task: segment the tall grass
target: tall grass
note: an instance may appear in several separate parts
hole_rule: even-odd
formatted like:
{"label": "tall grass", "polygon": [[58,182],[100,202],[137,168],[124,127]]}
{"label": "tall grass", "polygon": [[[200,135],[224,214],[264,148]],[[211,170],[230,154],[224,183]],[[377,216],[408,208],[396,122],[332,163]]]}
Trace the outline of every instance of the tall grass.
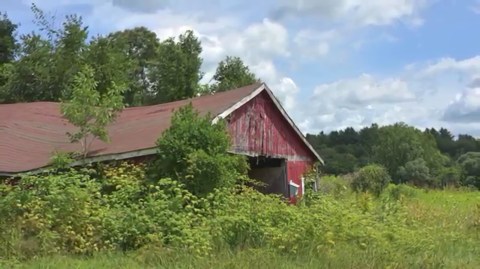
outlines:
{"label": "tall grass", "polygon": [[[33,256],[0,256],[0,268],[202,268],[480,268],[480,193],[466,190],[421,190],[406,186],[389,186],[379,198],[366,194],[353,194],[342,179],[330,178],[324,182],[330,186],[321,186],[320,193],[307,195],[299,206],[291,206],[281,202],[277,198],[260,194],[252,190],[234,194],[218,193],[219,197],[212,200],[206,210],[200,212],[206,218],[192,218],[196,208],[186,210],[180,205],[187,201],[187,207],[200,202],[179,194],[178,203],[153,202],[140,210],[151,210],[155,220],[172,222],[170,218],[190,217],[193,222],[175,222],[173,226],[160,229],[164,236],[177,236],[177,244],[169,244],[163,240],[142,244],[139,248],[122,251],[112,249],[74,253],[61,251]],[[120,229],[134,229],[139,234],[140,223],[132,222],[124,227],[119,218],[114,226],[105,226]],[[150,230],[131,238],[138,239],[147,239],[154,235]],[[10,244],[22,239],[22,234],[11,232]],[[150,221],[149,216],[139,212],[133,220]],[[99,229],[93,231],[105,237],[113,233]],[[157,214],[169,210],[168,219],[159,218]],[[90,223],[88,215],[76,215],[86,223]],[[197,253],[195,246],[206,247],[207,252]],[[180,224],[184,230],[180,232],[174,229]],[[157,195],[157,199],[173,199],[169,196],[165,198]],[[130,192],[124,192],[118,197],[122,198]],[[157,229],[155,223],[151,221],[152,229]],[[185,241],[189,247],[181,247]],[[7,246],[2,241],[1,249]],[[28,241],[20,241],[28,246]]]}

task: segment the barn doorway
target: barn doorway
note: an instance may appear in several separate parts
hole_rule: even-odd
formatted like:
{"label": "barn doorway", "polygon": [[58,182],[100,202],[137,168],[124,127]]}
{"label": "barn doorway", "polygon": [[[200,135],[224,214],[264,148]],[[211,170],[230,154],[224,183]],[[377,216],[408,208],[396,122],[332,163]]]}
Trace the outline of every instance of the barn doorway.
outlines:
{"label": "barn doorway", "polygon": [[273,158],[261,156],[256,157],[249,157],[249,162],[250,166],[249,177],[255,179],[264,183],[264,186],[259,187],[259,191],[266,194],[281,194],[285,197],[288,197],[287,178],[286,167],[286,163],[285,159],[277,158]]}

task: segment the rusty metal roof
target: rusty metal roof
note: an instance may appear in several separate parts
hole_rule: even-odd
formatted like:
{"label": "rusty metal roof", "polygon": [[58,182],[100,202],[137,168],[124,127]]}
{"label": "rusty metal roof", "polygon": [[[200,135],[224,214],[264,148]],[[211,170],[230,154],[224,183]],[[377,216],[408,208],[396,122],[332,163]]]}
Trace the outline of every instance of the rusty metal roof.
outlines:
{"label": "rusty metal roof", "polygon": [[[50,159],[55,152],[68,152],[81,151],[81,145],[71,143],[66,135],[67,132],[75,132],[76,128],[61,116],[59,103],[49,102],[36,102],[32,103],[5,104],[0,106],[0,173],[5,175],[34,170],[49,165]],[[170,119],[173,111],[191,102],[194,107],[202,114],[211,113],[213,117],[217,116],[235,105],[260,88],[261,84],[256,84],[232,90],[185,100],[150,106],[126,108],[120,114],[116,121],[108,127],[110,144],[95,140],[90,148],[90,156],[110,156],[143,150],[150,150],[155,148],[155,143],[163,131],[170,127]]]}

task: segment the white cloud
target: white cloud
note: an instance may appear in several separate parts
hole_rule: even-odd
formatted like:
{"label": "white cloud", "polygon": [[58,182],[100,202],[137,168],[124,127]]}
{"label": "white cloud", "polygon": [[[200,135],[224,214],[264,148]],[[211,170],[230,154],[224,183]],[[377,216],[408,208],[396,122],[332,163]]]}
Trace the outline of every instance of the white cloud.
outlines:
{"label": "white cloud", "polygon": [[315,0],[282,0],[283,5],[274,13],[278,17],[283,17],[291,15],[308,15],[323,19],[325,18],[337,21],[348,21],[350,24],[362,26],[369,25],[388,25],[400,20],[410,22],[414,25],[421,24],[422,20],[419,17],[419,11],[426,5],[426,1],[422,0],[371,0],[367,1],[359,0],[325,0],[321,1]]}
{"label": "white cloud", "polygon": [[353,78],[343,79],[330,83],[317,86],[314,93],[310,98],[309,105],[303,106],[302,121],[300,125],[305,131],[315,133],[321,130],[327,131],[344,128],[348,126],[359,128],[375,123],[384,125],[402,121],[420,128],[433,127],[446,127],[457,132],[467,132],[480,135],[480,68],[479,63],[480,55],[471,58],[460,60],[448,58],[442,59],[429,63],[417,63],[406,66],[403,72],[394,77],[386,78],[376,78],[372,75],[364,74]]}
{"label": "white cloud", "polygon": [[475,88],[470,88],[466,90],[462,93],[456,96],[455,100],[448,106],[442,118],[447,121],[458,122],[480,122],[480,87]]}
{"label": "white cloud", "polygon": [[140,1],[134,0],[113,0],[113,5],[121,7],[131,11],[139,12],[152,13],[169,5],[171,1],[167,0],[144,0]]}
{"label": "white cloud", "polygon": [[461,73],[470,74],[474,75],[480,73],[480,56],[476,56],[474,57],[462,60],[458,60],[451,58],[444,58],[428,66],[423,70],[421,74],[425,76],[429,76],[441,73],[442,72],[448,72],[453,71]]}
{"label": "white cloud", "polygon": [[367,74],[363,74],[356,78],[342,80],[327,84],[318,85],[313,95],[317,98],[333,104],[337,107],[351,108],[364,107],[374,104],[397,103],[408,101],[412,101],[416,96],[409,90],[408,85],[405,81],[395,78],[391,78],[379,80],[375,79],[372,75]]}
{"label": "white cloud", "polygon": [[294,42],[297,47],[296,49],[302,52],[302,58],[313,59],[327,55],[330,51],[332,42],[339,37],[339,33],[335,30],[323,31],[323,32],[310,29],[303,29],[298,32],[294,38]]}

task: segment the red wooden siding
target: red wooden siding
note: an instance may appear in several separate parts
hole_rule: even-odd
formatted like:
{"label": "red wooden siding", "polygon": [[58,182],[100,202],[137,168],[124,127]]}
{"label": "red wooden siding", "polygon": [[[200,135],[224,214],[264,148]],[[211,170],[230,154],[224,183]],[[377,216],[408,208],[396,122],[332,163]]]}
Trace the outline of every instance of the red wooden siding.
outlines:
{"label": "red wooden siding", "polygon": [[[291,180],[297,185],[302,186],[302,175],[315,163],[316,158],[304,143],[292,127],[277,108],[266,92],[263,92],[233,112],[227,120],[229,132],[232,136],[233,152],[253,156],[263,156],[279,158],[283,158],[287,160],[287,181]],[[301,186],[298,191],[298,196],[302,195]]]}
{"label": "red wooden siding", "polygon": [[229,124],[229,131],[232,136],[233,151],[240,154],[245,154],[255,156],[259,155],[273,157],[281,157],[290,160],[299,160],[312,161],[316,159],[298,135],[293,129],[274,104],[266,92],[263,92],[233,112],[228,120]]}

